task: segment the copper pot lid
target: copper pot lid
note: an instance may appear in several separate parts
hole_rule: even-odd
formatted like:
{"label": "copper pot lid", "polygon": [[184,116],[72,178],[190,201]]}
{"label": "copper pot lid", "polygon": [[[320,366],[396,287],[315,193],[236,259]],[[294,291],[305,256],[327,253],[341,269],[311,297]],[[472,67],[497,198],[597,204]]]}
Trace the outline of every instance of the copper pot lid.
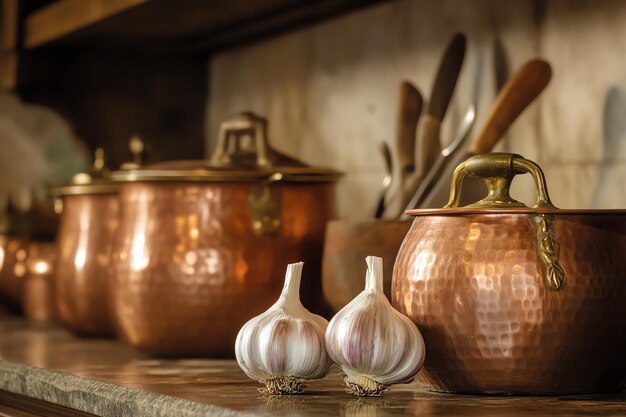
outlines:
{"label": "copper pot lid", "polygon": [[93,165],[89,170],[75,174],[71,179],[69,183],[63,186],[54,188],[52,191],[54,195],[59,196],[90,194],[108,194],[117,192],[117,185],[112,181],[110,170],[106,167],[104,150],[101,148],[96,148]]}
{"label": "copper pot lid", "polygon": [[119,182],[148,181],[249,181],[278,180],[300,182],[335,182],[341,177],[342,173],[334,169],[310,167],[298,160],[283,154],[272,148],[267,139],[267,120],[250,113],[242,113],[226,121],[221,124],[217,146],[210,160],[191,161],[173,161],[154,164],[140,168],[113,172],[112,179]]}
{"label": "copper pot lid", "polygon": [[[548,194],[545,176],[538,164],[517,154],[507,153],[490,153],[470,157],[456,168],[453,175],[449,201],[443,208],[418,209],[408,210],[406,214],[414,216],[441,215],[490,214],[522,214],[597,215],[626,215],[626,209],[559,209],[553,205]],[[509,193],[511,183],[514,175],[529,173],[533,176],[537,194],[537,203],[532,207],[528,207],[511,197]],[[467,175],[482,178],[487,186],[488,195],[482,200],[464,207],[459,207],[460,194],[463,180]]]}

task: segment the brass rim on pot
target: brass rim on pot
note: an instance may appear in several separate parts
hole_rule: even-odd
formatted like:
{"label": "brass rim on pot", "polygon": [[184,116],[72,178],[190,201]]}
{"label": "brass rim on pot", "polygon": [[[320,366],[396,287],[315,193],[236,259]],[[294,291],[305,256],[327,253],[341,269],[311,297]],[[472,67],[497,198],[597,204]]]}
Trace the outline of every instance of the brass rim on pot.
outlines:
{"label": "brass rim on pot", "polygon": [[103,148],[96,148],[94,155],[94,161],[92,166],[88,171],[75,174],[68,185],[54,188],[52,191],[53,196],[60,197],[70,195],[99,194],[110,194],[118,192],[118,186],[111,180],[111,174],[109,170],[105,165],[105,154]]}

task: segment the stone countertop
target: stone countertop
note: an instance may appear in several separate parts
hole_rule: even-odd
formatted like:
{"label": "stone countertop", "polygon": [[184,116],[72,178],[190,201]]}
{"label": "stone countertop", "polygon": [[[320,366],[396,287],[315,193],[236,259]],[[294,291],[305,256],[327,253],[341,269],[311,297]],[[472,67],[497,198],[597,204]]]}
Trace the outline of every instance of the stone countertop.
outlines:
{"label": "stone countertop", "polygon": [[336,369],[324,381],[311,382],[308,394],[296,396],[267,396],[258,392],[259,384],[247,378],[233,360],[190,359],[164,360],[144,357],[117,340],[77,338],[55,324],[32,324],[23,319],[4,315],[0,320],[0,389],[101,416],[120,417],[175,416],[340,416],[344,417],[425,416],[495,416],[508,415],[535,416],[626,415],[626,398],[625,394],[552,397],[490,397],[438,394],[421,391],[411,384],[395,386],[382,398],[357,398],[346,395]]}

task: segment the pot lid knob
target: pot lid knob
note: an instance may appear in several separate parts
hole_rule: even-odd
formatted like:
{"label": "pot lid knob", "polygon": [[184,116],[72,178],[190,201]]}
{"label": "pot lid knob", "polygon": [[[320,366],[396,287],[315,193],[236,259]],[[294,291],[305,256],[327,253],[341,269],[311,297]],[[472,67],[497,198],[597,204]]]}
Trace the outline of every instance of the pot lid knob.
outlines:
{"label": "pot lid knob", "polygon": [[91,168],[85,172],[78,173],[73,176],[70,182],[71,185],[84,185],[102,182],[108,182],[110,177],[110,172],[106,165],[105,151],[99,146],[94,153],[94,161]]}
{"label": "pot lid knob", "polygon": [[137,169],[142,168],[145,151],[145,145],[143,139],[138,135],[133,135],[129,141],[129,148],[131,152],[132,156],[132,161],[123,163],[119,168],[123,170]]}
{"label": "pot lid knob", "polygon": [[467,206],[475,208],[512,208],[527,207],[522,203],[513,199],[509,193],[511,183],[514,176],[519,174],[530,173],[533,177],[535,183],[537,195],[537,202],[534,208],[557,208],[551,203],[548,193],[545,177],[541,169],[536,163],[517,154],[509,153],[489,153],[470,157],[457,167],[453,175],[449,200],[445,208],[454,208],[459,206],[461,188],[464,177],[469,175],[483,179],[488,189],[488,195],[480,201]]}

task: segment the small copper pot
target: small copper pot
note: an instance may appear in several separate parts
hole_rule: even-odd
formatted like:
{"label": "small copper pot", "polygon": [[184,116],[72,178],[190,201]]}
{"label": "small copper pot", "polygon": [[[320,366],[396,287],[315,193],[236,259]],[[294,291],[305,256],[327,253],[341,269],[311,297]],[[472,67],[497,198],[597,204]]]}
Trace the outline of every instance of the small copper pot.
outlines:
{"label": "small copper pot", "polygon": [[82,173],[75,176],[72,184],[55,190],[62,200],[62,207],[58,237],[58,254],[55,266],[55,296],[59,321],[77,334],[96,336],[114,336],[114,326],[110,309],[110,300],[108,294],[109,266],[114,234],[117,227],[119,205],[116,186],[108,179],[109,173],[104,167],[102,151],[98,149],[94,167],[90,173]]}
{"label": "small copper pot", "polygon": [[23,279],[26,273],[26,267],[25,262],[27,255],[27,245],[25,240],[19,237],[4,235],[0,235],[0,300],[5,308],[13,312],[22,312],[23,284]]}
{"label": "small copper pot", "polygon": [[366,274],[367,267],[364,260],[367,256],[374,255],[383,258],[385,280],[384,285],[385,294],[390,298],[392,272],[395,259],[402,242],[410,227],[412,222],[403,220],[378,220],[360,221],[335,220],[327,222],[322,269],[322,280],[324,297],[336,313],[364,289],[364,283],[363,278]]}
{"label": "small copper pot", "polygon": [[[321,258],[325,224],[334,214],[334,196],[332,184],[338,177],[337,171],[310,168],[273,150],[266,141],[266,121],[251,114],[243,114],[223,124],[217,148],[210,161],[183,161],[159,164],[135,170],[115,172],[112,177],[119,182],[121,210],[120,222],[113,255],[112,298],[116,321],[122,336],[134,347],[149,354],[188,356],[194,355],[229,356],[233,354],[236,334],[246,321],[268,308],[279,296],[286,263],[304,261],[308,263],[302,286],[303,304],[318,312],[322,301],[320,277]],[[252,138],[249,149],[245,147],[245,138]]]}
{"label": "small copper pot", "polygon": [[54,266],[57,253],[55,242],[35,241],[31,241],[28,246],[28,256],[26,260],[26,274],[23,279],[23,298],[22,302],[24,315],[31,320],[36,321],[50,321],[56,319],[56,306],[54,294]]}
{"label": "small copper pot", "polygon": [[[626,210],[559,210],[550,203],[543,174],[537,165],[515,154],[488,154],[470,158],[458,167],[454,176],[450,203],[443,209],[412,210],[415,219],[398,255],[393,275],[392,294],[394,306],[413,320],[422,332],[427,346],[427,359],[417,381],[426,389],[449,392],[503,394],[547,394],[588,393],[620,390],[626,371],[626,257]],[[527,208],[509,197],[508,190],[512,176],[530,171],[537,185],[539,199],[535,208]],[[489,191],[488,198],[468,207],[456,208],[462,179],[467,174],[485,178]]]}

